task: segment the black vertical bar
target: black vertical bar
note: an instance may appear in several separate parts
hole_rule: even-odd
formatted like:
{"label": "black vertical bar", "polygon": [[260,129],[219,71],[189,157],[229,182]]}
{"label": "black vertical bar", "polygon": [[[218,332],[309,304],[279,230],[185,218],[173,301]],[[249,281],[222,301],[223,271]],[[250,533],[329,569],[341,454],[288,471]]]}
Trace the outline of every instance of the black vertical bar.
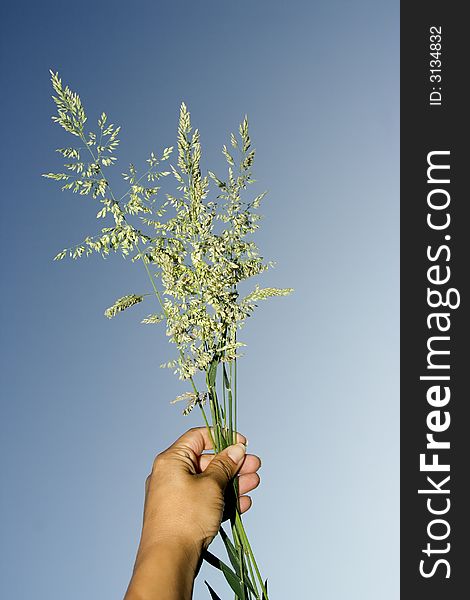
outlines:
{"label": "black vertical bar", "polygon": [[[468,141],[469,133],[469,104],[464,90],[469,88],[469,32],[464,16],[465,3],[429,0],[401,3],[401,284],[401,599],[451,600],[468,596],[470,569],[469,534],[470,440],[469,385],[466,380],[470,370],[469,279],[470,199],[467,182],[470,178]],[[436,471],[429,470],[434,460]],[[436,166],[427,173],[431,162]]]}

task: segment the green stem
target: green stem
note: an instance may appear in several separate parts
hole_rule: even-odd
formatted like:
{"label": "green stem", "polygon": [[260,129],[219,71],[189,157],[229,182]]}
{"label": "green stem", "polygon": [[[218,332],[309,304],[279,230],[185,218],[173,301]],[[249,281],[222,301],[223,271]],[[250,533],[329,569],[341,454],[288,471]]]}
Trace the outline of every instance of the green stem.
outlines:
{"label": "green stem", "polygon": [[258,567],[250,544],[242,522],[241,517],[238,511],[236,511],[235,518],[235,526],[245,548],[252,562],[254,568],[263,593],[266,599],[268,598],[267,592],[262,578]]}
{"label": "green stem", "polygon": [[232,362],[230,362],[229,373],[229,381],[230,387],[228,392],[229,406],[229,425],[231,444],[235,443],[236,439],[236,435],[234,430],[233,421],[233,397],[231,388],[232,372]]}
{"label": "green stem", "polygon": [[234,363],[234,388],[233,386],[234,392],[234,426],[236,432],[237,430],[237,403],[238,405],[237,398],[237,361],[235,358]]}
{"label": "green stem", "polygon": [[248,567],[250,574],[250,580],[256,592],[256,596],[259,597],[259,592],[256,583],[254,574],[251,560],[249,555],[246,556],[248,556],[247,561]]}
{"label": "green stem", "polygon": [[[227,391],[225,383],[226,371],[225,367],[225,363],[222,363],[223,371],[223,376],[222,380],[223,384],[222,386],[223,394],[223,407],[224,427],[224,431],[227,427]],[[232,439],[231,430],[230,433],[229,439],[231,440]]]}
{"label": "green stem", "polygon": [[[234,524],[232,524],[232,533],[236,549],[238,553],[238,560],[240,567],[240,579],[242,583],[242,587],[244,594],[248,588],[244,585],[245,579],[245,560],[244,555],[243,548]],[[238,600],[238,598],[235,594],[235,600]]]}
{"label": "green stem", "polygon": [[[235,510],[235,522],[234,526],[237,533],[237,539],[239,547],[239,552],[242,551],[241,564],[241,571],[242,577],[244,576],[245,564],[243,554],[243,550],[247,553],[256,572],[260,586],[264,595],[267,600],[268,596],[260,573],[244,528],[238,508]],[[215,451],[219,452],[223,449],[219,435],[220,433],[220,414],[216,407],[218,403],[215,386],[208,386],[208,389],[215,439],[213,437],[203,407],[199,404],[203,414],[206,426],[212,441]],[[232,416],[232,401],[234,405],[234,418],[230,428],[232,439],[231,441],[235,441],[235,436],[237,429],[237,379],[236,360],[235,358],[234,379],[234,388],[232,388],[232,365],[230,368],[230,390],[229,395],[230,421]],[[145,258],[136,241],[136,248],[143,263],[156,297],[166,318],[168,316],[163,303],[161,295],[156,285]],[[102,179],[105,179],[112,199],[117,204],[119,204],[115,197],[109,184],[102,172],[100,164],[100,174]],[[95,163],[97,161],[82,132],[80,137],[88,149]],[[198,391],[192,376],[189,379],[192,385],[194,392],[198,395]],[[190,173],[189,175],[189,189],[191,195],[192,187],[192,183]],[[238,487],[235,483],[235,490],[237,494],[237,504],[238,502]],[[124,223],[128,224],[124,214],[123,216]],[[179,350],[181,358],[185,355]],[[232,398],[232,389],[234,389],[234,398]]]}
{"label": "green stem", "polygon": [[214,448],[214,442],[212,434],[212,431],[209,423],[203,406],[199,403],[199,406],[201,410],[205,423],[207,429]]}

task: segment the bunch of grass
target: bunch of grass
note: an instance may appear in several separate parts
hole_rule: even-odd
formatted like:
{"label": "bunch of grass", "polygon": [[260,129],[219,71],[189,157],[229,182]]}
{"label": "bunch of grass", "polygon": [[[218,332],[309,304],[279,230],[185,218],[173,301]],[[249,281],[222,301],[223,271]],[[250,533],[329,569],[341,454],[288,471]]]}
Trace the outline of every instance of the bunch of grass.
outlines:
{"label": "bunch of grass", "polygon": [[[259,226],[259,207],[267,192],[246,201],[242,196],[253,181],[252,170],[255,154],[251,144],[246,115],[236,133],[230,134],[230,151],[225,144],[222,149],[228,168],[227,176],[220,180],[210,169],[204,177],[201,171],[201,150],[199,130],[192,128],[190,115],[184,102],[180,108],[177,138],[177,160],[175,166],[169,162],[175,147],[167,147],[158,155],[150,153],[145,171],[140,175],[133,163],[122,176],[127,189],[121,196],[112,189],[107,173],[117,160],[115,155],[120,127],[108,122],[107,114],[101,113],[97,132],[86,131],[87,117],[79,95],[63,84],[58,73],[50,72],[57,112],[51,119],[79,140],[77,145],[57,149],[65,160],[64,172],[43,174],[48,178],[61,182],[63,190],[90,196],[99,204],[97,219],[109,219],[112,223],[93,236],[88,236],[80,243],[57,254],[54,260],[74,259],[96,253],[105,257],[115,251],[143,265],[150,284],[150,292],[142,294],[128,294],[116,300],[104,313],[109,318],[154,296],[159,309],[141,321],[146,324],[165,323],[166,334],[177,348],[176,357],[161,366],[173,369],[180,379],[189,383],[190,389],[177,397],[173,402],[184,401],[183,415],[198,407],[210,434],[215,453],[235,442],[237,427],[237,362],[242,344],[237,333],[260,301],[270,297],[288,295],[292,289],[261,288],[257,285],[245,297],[239,294],[239,283],[262,273],[272,265],[261,257],[252,236]],[[227,550],[231,567],[207,551],[204,558],[222,572],[238,600],[268,600],[267,581],[262,578],[245,530],[237,501],[230,517],[232,540],[221,527],[220,534]],[[162,181],[170,175],[175,179],[177,193],[161,195]],[[208,198],[211,180],[218,190],[213,200]],[[203,389],[196,384],[197,374],[203,374]],[[235,478],[233,497],[238,498],[237,482]],[[207,584],[211,597],[217,599],[215,591]]]}

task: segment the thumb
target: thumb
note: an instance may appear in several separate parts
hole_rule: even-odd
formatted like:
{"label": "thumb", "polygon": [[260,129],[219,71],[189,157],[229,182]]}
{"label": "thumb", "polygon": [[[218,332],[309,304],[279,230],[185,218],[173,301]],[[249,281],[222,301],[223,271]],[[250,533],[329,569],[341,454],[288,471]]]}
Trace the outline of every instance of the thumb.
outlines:
{"label": "thumb", "polygon": [[228,447],[214,457],[204,471],[204,475],[215,480],[223,491],[231,479],[235,476],[242,464],[246,453],[246,446],[242,443],[238,443]]}

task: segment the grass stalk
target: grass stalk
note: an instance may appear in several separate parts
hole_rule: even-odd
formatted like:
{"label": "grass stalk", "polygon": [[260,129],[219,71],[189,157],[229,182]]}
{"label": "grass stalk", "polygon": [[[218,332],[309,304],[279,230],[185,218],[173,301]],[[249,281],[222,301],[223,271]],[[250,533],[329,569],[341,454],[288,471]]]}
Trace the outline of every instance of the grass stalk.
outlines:
{"label": "grass stalk", "polygon": [[[260,273],[273,265],[264,261],[250,237],[257,230],[258,210],[264,191],[249,202],[241,198],[248,185],[256,181],[250,173],[255,154],[248,131],[247,115],[239,125],[239,136],[231,132],[230,145],[239,150],[238,175],[234,175],[235,160],[224,144],[223,151],[228,164],[227,180],[223,181],[210,171],[203,177],[200,164],[201,152],[199,129],[192,130],[190,115],[185,103],[181,103],[178,130],[177,168],[170,164],[180,196],[167,195],[167,199],[157,211],[153,210],[156,195],[160,187],[140,185],[144,179],[153,182],[171,172],[157,170],[157,165],[168,159],[174,147],[165,148],[160,159],[152,152],[148,161],[150,167],[138,179],[136,167],[131,163],[128,173],[121,173],[131,187],[120,197],[115,195],[103,170],[117,160],[112,154],[119,142],[117,138],[120,128],[108,123],[104,111],[97,122],[101,133],[85,132],[86,114],[78,94],[63,86],[59,74],[50,71],[57,113],[52,120],[82,141],[92,158],[91,163],[81,158],[82,147],[57,149],[66,160],[66,173],[43,173],[45,178],[68,182],[62,188],[98,199],[105,204],[96,217],[101,218],[112,212],[115,226],[101,229],[102,235],[88,237],[73,249],[63,249],[54,259],[61,260],[68,255],[74,259],[94,251],[105,257],[112,250],[121,250],[124,257],[135,252],[132,262],[142,262],[154,294],[133,294],[120,298],[105,313],[109,318],[143,300],[144,296],[155,295],[162,313],[146,323],[165,320],[167,333],[178,348],[179,357],[174,363],[181,379],[189,381],[194,391],[181,395],[192,399],[183,412],[187,414],[195,405],[199,405],[215,454],[235,443],[238,429],[237,366],[238,349],[237,330],[254,311],[259,300],[291,294],[292,288],[261,288],[257,285],[246,297],[238,297],[237,284]],[[234,546],[238,555],[242,588],[240,600],[267,600],[267,593],[241,518],[238,478],[234,478],[235,507],[230,519]],[[206,392],[201,396],[193,378],[197,372],[205,373]],[[205,202],[211,179],[218,188],[217,200]],[[131,216],[141,219],[151,229],[150,234],[133,225]],[[161,220],[168,204],[175,208],[175,216]],[[203,403],[207,397],[211,416],[206,415]],[[216,219],[222,219],[222,233],[216,226]],[[156,220],[146,218],[144,213],[151,213]],[[161,289],[156,283],[156,276],[160,276]],[[220,402],[216,391],[221,388]],[[234,561],[233,548],[228,547]],[[130,200],[120,205],[128,195]]]}

